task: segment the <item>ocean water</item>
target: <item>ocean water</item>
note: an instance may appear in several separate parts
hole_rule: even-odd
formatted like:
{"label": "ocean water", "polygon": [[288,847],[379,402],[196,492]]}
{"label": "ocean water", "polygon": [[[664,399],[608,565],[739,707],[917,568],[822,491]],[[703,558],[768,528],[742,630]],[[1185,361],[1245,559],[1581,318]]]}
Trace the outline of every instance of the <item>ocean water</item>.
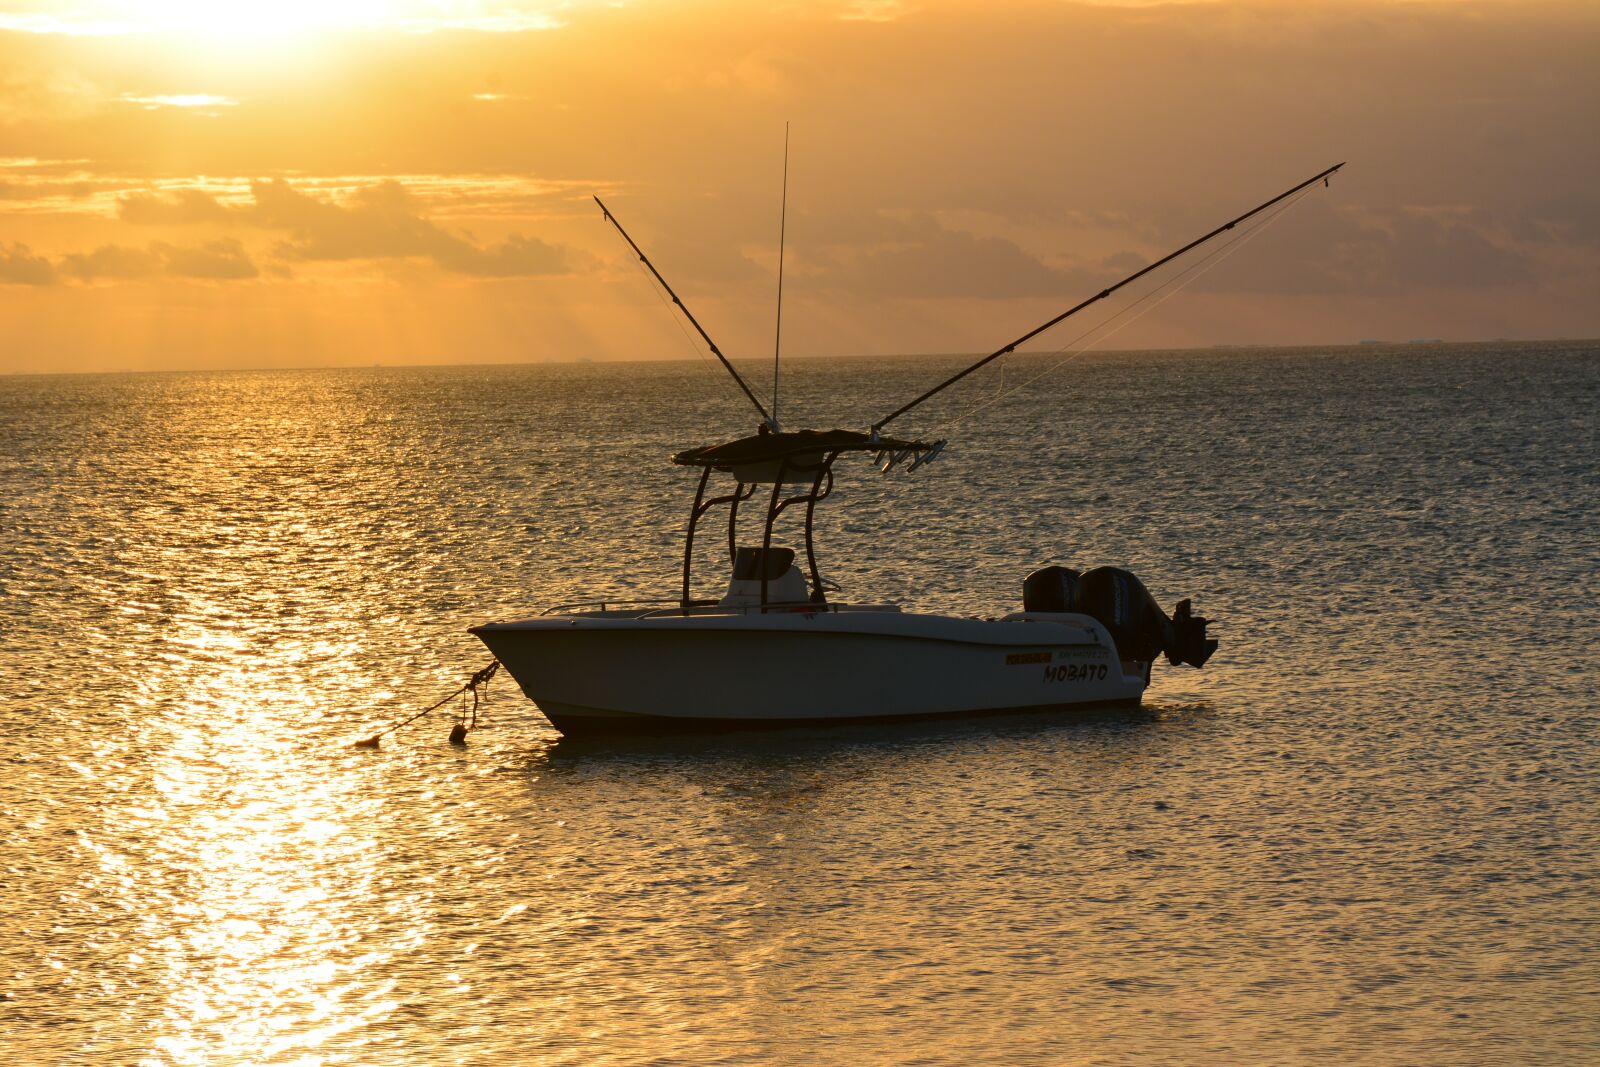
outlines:
{"label": "ocean water", "polygon": [[[600,593],[672,594],[694,475],[667,462],[670,451],[750,432],[753,420],[729,385],[700,363],[0,378],[0,1049],[26,1064],[988,1065],[1166,1063],[1565,1064],[1600,1060],[1600,344],[1554,343],[1089,355],[993,404],[1044,364],[1017,357],[894,426],[952,439],[946,457],[907,476],[847,460],[818,520],[822,568],[852,596],[979,616],[1017,608],[1023,575],[1045,563],[1129,565],[1166,605],[1190,595],[1224,643],[1206,670],[1159,667],[1142,711],[573,746],[501,679],[465,749],[447,745],[448,708],[364,751],[350,743],[442,697],[489,659],[465,627]],[[959,360],[794,361],[785,373],[789,425],[864,426]],[[797,662],[787,686],[829,667]]]}

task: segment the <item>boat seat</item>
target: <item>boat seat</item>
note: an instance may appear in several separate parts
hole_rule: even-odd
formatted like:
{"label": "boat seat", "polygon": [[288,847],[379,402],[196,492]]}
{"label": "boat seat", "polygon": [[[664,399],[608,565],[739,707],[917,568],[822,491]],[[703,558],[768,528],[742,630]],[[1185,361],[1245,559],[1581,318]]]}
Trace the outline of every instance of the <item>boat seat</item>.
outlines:
{"label": "boat seat", "polygon": [[736,551],[732,573],[727,592],[719,603],[723,606],[760,605],[763,569],[767,580],[767,604],[793,604],[808,602],[808,584],[794,563],[795,553],[790,548],[774,547],[765,552],[759,547],[740,546]]}
{"label": "boat seat", "polygon": [[782,547],[772,547],[764,552],[760,547],[741,546],[736,549],[732,577],[736,580],[761,580],[764,562],[767,577],[769,581],[780,577],[793,566],[795,555],[794,550]]}

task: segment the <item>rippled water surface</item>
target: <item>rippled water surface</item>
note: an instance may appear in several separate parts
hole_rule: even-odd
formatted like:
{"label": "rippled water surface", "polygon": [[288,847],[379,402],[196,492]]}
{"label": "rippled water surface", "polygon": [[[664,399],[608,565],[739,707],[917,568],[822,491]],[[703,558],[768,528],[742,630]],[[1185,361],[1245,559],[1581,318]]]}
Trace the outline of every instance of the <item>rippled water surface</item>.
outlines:
{"label": "rippled water surface", "polygon": [[[852,595],[971,615],[1015,609],[1025,573],[1047,562],[1130,565],[1167,605],[1188,594],[1218,625],[1223,648],[1204,672],[1160,667],[1143,712],[573,747],[503,680],[466,748],[449,747],[444,711],[365,751],[349,743],[449,692],[489,658],[464,628],[598,592],[670,593],[693,476],[665,461],[672,450],[750,431],[740,397],[696,363],[0,379],[0,889],[0,1045],[18,1064],[572,1064],[1561,1063],[1600,1059],[1600,658],[1595,651],[1600,564],[1600,355],[1593,344],[1096,355],[963,422],[958,416],[1000,387],[993,373],[895,428],[952,437],[948,456],[906,478],[848,461],[818,523],[824,570]],[[788,421],[859,427],[933,380],[954,361],[795,362],[786,375]],[[829,668],[797,662],[788,686]]]}

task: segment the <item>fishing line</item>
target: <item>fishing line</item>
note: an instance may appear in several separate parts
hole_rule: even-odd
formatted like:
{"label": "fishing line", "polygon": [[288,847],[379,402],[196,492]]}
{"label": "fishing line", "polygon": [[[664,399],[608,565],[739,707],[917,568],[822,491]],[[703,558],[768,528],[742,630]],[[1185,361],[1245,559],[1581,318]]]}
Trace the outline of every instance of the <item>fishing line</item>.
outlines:
{"label": "fishing line", "polygon": [[1346,164],[1341,162],[1318,173],[1233,219],[1211,230],[1059,313],[994,351],[928,389],[871,424],[871,432],[874,438],[890,423],[1000,358],[1019,349],[1033,339],[1051,330],[1066,319],[1107,298],[1230,231],[1234,231],[1249,220],[1280,204],[1318,182],[1328,185],[1330,177]]}
{"label": "fishing line", "polygon": [[679,312],[696,329],[712,355],[716,356],[760,414],[765,424],[771,429],[776,429],[776,422],[742,376],[724,354],[660,273],[600,199],[595,195],[594,201],[601,209],[606,220],[611,223],[637,256],[641,264],[650,271],[654,278],[673,300]]}
{"label": "fishing line", "polygon": [[[985,401],[978,403],[948,423],[951,433],[973,415],[980,413],[1036,383],[1063,366],[1090,351],[1155,309],[1231,256],[1312,191],[1309,187],[1272,211],[1257,222],[1109,318],[1087,329],[1050,354],[1055,356],[1100,331],[1105,331],[1102,335],[1033,376]],[[1001,383],[1003,388],[1004,365],[1002,360]]]}
{"label": "fishing line", "polygon": [[697,359],[697,363],[703,370],[721,381],[723,376],[716,372],[714,363],[701,345],[696,342],[685,327],[675,307],[669,302],[664,289],[660,284],[641,263],[635,261],[635,266],[647,279],[650,290],[659,300],[683,338],[687,346]]}
{"label": "fishing line", "polygon": [[701,370],[726,386],[727,379],[713,358],[688,330],[677,307],[672,303],[669,293],[659,281],[640,263],[636,261],[635,266],[647,279],[650,290],[657,298],[684,340],[687,349],[694,355],[696,364]]}

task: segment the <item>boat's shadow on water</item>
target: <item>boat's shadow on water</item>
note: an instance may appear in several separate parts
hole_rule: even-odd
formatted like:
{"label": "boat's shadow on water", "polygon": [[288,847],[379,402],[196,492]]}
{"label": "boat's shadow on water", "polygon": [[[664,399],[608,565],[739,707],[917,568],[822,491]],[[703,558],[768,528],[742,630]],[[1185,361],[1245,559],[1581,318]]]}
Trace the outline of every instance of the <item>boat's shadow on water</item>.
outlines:
{"label": "boat's shadow on water", "polygon": [[838,754],[897,754],[928,746],[946,750],[1048,739],[1055,741],[1093,740],[1099,743],[1141,742],[1160,736],[1162,725],[1177,720],[1210,719],[1215,713],[1209,705],[1198,703],[1162,706],[1080,708],[1069,712],[1030,712],[897,723],[836,724],[823,727],[795,727],[555,738],[527,753],[531,764],[552,767],[585,763],[683,761],[824,759]]}

